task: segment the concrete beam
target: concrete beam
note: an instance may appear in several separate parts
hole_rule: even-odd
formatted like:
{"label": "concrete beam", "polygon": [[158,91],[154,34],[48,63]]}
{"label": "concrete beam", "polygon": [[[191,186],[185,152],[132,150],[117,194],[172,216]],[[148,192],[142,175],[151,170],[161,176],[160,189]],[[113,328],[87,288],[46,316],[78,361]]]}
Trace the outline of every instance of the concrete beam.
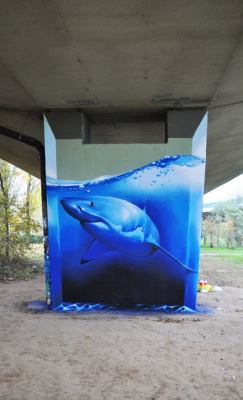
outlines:
{"label": "concrete beam", "polygon": [[[209,107],[208,159],[206,181],[207,191],[243,172],[243,161],[240,149],[242,145],[243,85],[242,74],[243,52],[242,37],[243,15],[243,2],[239,0],[204,1],[184,0],[143,2],[139,0],[115,2],[111,0],[86,2],[65,1],[45,2],[37,0],[33,8],[22,2],[13,2],[10,8],[8,2],[2,2],[0,16],[0,124],[37,138],[43,143],[42,114],[48,110],[62,111],[68,109],[85,113],[91,124],[96,115],[137,113],[155,115],[162,115],[165,111]],[[5,139],[1,139],[0,156],[37,175],[38,167],[28,150],[24,151],[18,144],[8,144]],[[158,123],[153,124],[153,140],[160,141]],[[101,133],[101,127],[97,122],[96,131]],[[142,140],[139,136],[134,136],[138,142]],[[103,125],[104,137],[107,126]],[[118,130],[125,131],[123,124]],[[114,129],[109,124],[110,132]],[[78,122],[78,136],[80,127]]]}

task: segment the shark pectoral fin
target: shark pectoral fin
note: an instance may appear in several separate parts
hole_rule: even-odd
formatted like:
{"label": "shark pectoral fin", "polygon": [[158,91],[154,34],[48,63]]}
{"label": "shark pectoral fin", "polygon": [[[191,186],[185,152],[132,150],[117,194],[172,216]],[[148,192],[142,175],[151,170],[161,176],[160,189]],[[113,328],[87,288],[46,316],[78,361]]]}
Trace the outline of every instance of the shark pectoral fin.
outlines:
{"label": "shark pectoral fin", "polygon": [[151,246],[153,246],[155,250],[159,250],[166,254],[171,258],[178,264],[183,268],[187,270],[187,271],[194,272],[192,269],[184,264],[168,251],[164,248],[159,245],[160,244],[154,243],[150,243]]}
{"label": "shark pectoral fin", "polygon": [[86,250],[84,253],[80,263],[83,264],[92,261],[98,257],[102,255],[106,252],[110,250],[95,239]]}

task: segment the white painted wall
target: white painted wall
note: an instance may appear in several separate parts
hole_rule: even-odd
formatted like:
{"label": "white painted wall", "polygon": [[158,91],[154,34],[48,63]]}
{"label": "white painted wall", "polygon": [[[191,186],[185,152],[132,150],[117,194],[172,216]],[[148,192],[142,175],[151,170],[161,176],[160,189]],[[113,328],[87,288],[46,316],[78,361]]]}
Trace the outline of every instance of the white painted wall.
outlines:
{"label": "white painted wall", "polygon": [[67,139],[57,140],[57,176],[59,179],[76,180],[84,180],[93,178],[104,175],[113,175],[128,171],[168,155],[185,154],[191,154],[192,150],[192,139],[188,138],[171,138],[167,144],[98,144],[82,145],[81,139]]}

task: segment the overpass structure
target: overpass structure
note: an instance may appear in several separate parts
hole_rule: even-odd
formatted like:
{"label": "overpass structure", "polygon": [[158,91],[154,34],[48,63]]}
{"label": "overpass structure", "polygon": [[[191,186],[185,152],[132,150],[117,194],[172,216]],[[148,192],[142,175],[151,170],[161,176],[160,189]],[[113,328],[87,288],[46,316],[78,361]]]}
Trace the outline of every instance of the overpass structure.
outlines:
{"label": "overpass structure", "polygon": [[[43,115],[45,115],[58,141],[58,171],[61,178],[69,178],[71,170],[73,179],[93,178],[99,173],[117,173],[155,159],[164,154],[187,152],[194,132],[206,110],[209,118],[208,131],[206,179],[206,192],[243,172],[243,2],[239,0],[133,0],[115,1],[109,0],[71,1],[57,0],[28,2],[21,0],[12,2],[0,1],[0,134],[8,129],[15,132],[17,140],[5,135],[0,135],[0,157],[35,175],[40,176],[38,152],[34,148],[21,141],[21,135],[34,139],[44,145]],[[65,156],[67,146],[70,152],[73,147],[82,161]]]}

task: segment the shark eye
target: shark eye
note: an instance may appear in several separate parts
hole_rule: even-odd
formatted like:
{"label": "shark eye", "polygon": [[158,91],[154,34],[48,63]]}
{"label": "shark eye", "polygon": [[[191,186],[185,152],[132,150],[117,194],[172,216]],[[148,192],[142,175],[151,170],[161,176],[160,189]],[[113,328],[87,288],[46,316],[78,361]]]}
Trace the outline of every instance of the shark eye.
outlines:
{"label": "shark eye", "polygon": [[94,204],[93,201],[91,201],[90,205],[92,208]]}

